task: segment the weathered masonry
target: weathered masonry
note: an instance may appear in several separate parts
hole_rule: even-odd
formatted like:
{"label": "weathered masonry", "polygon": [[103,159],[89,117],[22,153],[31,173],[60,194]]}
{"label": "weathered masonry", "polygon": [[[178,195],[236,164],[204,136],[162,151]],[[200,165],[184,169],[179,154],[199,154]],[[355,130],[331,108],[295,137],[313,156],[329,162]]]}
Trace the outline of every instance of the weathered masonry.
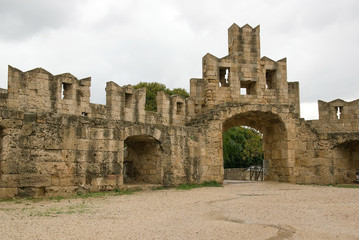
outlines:
{"label": "weathered masonry", "polygon": [[359,100],[347,102],[338,99],[328,103],[319,100],[319,120],[307,121],[300,118],[298,82],[287,82],[286,59],[276,61],[260,56],[259,26],[254,29],[248,25],[241,27],[234,24],[228,30],[228,55],[220,59],[208,53],[203,58],[203,78],[190,80],[190,96],[187,100],[177,95],[169,96],[162,92],[157,95],[157,112],[145,112],[145,89],[136,90],[130,85],[122,87],[113,82],[108,82],[106,88],[106,105],[89,103],[91,78],[79,80],[71,74],[54,75],[40,68],[24,72],[9,66],[8,75],[8,89],[0,90],[0,197],[33,196],[49,196],[73,194],[80,191],[96,191],[117,189],[132,183],[143,183],[172,185],[213,180],[223,182],[222,132],[234,126],[246,125],[255,128],[263,133],[266,173],[265,179],[298,183],[347,183],[355,179],[355,172],[359,167]]}

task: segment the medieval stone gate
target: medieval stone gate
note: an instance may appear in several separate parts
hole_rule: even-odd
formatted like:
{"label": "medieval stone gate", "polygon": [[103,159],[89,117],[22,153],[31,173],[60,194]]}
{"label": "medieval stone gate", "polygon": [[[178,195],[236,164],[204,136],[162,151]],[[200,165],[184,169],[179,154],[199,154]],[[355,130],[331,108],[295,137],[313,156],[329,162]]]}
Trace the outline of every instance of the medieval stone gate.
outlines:
{"label": "medieval stone gate", "polygon": [[0,197],[29,196],[49,196],[73,194],[79,191],[95,191],[116,189],[133,182],[172,185],[212,180],[223,182],[222,132],[234,126],[246,125],[257,129],[263,134],[264,154],[269,163],[267,179],[271,180],[304,183],[347,183],[355,179],[355,170],[359,168],[359,100],[348,102],[338,99],[328,103],[319,100],[319,120],[306,121],[300,118],[299,95],[299,83],[287,81],[286,59],[276,61],[260,56],[259,26],[254,29],[248,25],[241,27],[234,24],[228,30],[228,55],[220,59],[208,53],[203,58],[203,78],[190,80],[190,97],[185,99],[177,95],[169,96],[162,92],[157,95],[157,112],[145,111],[145,89],[136,90],[130,85],[121,87],[113,82],[108,82],[106,88],[106,105],[89,103],[91,78],[79,80],[71,74],[54,75],[40,68],[24,72],[9,66],[8,79],[8,89],[0,89]]}

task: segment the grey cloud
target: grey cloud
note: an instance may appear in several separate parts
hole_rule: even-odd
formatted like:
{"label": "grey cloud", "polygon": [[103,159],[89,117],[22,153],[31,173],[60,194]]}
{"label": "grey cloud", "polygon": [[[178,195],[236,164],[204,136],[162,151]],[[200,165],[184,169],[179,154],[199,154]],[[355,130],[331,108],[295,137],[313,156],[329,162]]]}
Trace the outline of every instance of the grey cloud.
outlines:
{"label": "grey cloud", "polygon": [[76,15],[76,11],[78,10],[78,2],[69,0],[54,1],[34,0],[30,1],[12,0],[2,0],[0,3],[0,32],[2,32],[0,39],[9,40],[15,40],[19,41],[32,36],[46,29],[57,29],[71,23]]}

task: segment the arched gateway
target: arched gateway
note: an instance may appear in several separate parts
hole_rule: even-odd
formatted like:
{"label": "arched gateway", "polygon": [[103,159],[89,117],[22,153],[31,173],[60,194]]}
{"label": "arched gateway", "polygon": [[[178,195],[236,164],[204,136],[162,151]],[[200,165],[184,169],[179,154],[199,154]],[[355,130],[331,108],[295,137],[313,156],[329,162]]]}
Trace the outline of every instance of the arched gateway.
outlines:
{"label": "arched gateway", "polygon": [[253,28],[248,25],[241,27],[234,24],[228,29],[228,55],[220,59],[208,53],[202,58],[203,78],[190,79],[190,97],[185,99],[177,95],[170,96],[160,91],[157,96],[157,112],[145,112],[146,91],[127,85],[122,87],[113,82],[108,82],[106,88],[106,105],[89,103],[91,79],[78,79],[69,73],[54,75],[40,68],[24,72],[9,66],[8,89],[0,89],[0,198],[19,196],[51,196],[71,194],[81,191],[95,191],[116,189],[135,182],[173,185],[214,180],[223,182],[223,169],[222,132],[234,126],[246,125],[259,130],[263,135],[264,156],[268,163],[268,180],[304,183],[343,183],[352,182],[359,167],[359,100],[346,102],[339,99],[329,102],[319,101],[319,120],[307,121],[300,118],[299,83],[287,81],[287,66],[286,59],[275,61],[260,55],[259,27]]}

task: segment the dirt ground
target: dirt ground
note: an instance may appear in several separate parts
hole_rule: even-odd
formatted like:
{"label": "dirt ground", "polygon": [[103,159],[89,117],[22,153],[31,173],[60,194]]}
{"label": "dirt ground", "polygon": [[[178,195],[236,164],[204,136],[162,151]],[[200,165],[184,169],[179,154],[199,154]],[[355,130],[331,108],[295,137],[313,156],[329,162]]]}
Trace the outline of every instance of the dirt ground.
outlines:
{"label": "dirt ground", "polygon": [[324,186],[310,186],[269,182],[227,184],[219,188],[203,188],[188,190],[162,190],[138,192],[131,195],[68,199],[56,200],[47,200],[36,202],[28,200],[5,202],[0,202],[0,239],[273,239],[359,239],[359,189],[353,189]]}

